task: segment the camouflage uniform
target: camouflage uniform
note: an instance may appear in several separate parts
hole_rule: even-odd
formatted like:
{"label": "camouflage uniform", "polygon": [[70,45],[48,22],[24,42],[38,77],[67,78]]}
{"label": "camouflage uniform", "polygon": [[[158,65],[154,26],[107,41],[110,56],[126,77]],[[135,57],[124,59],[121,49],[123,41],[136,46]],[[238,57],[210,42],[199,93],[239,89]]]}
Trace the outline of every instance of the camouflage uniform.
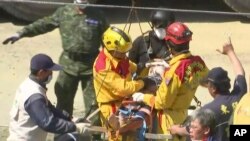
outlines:
{"label": "camouflage uniform", "polygon": [[32,37],[41,34],[49,32],[58,27],[61,35],[63,51],[60,57],[59,63],[65,68],[61,71],[56,82],[55,87],[55,91],[57,98],[57,108],[65,110],[72,115],[73,111],[73,107],[74,99],[78,86],[79,81],[81,81],[85,106],[85,112],[88,111],[93,100],[96,101],[92,81],[92,67],[95,59],[99,52],[99,50],[102,34],[106,29],[109,25],[104,17],[101,12],[94,8],[90,7],[85,8],[81,14],[76,6],[66,6],[60,8],[52,15],[39,20],[25,27],[21,31],[17,32],[23,37]]}

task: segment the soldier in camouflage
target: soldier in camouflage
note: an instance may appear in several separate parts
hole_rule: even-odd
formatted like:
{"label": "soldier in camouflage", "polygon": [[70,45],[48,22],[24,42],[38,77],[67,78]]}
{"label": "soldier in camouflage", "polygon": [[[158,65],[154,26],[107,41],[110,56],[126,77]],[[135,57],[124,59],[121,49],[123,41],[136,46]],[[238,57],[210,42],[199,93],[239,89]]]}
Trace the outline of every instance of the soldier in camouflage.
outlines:
{"label": "soldier in camouflage", "polygon": [[[49,32],[57,28],[59,28],[60,33],[62,41],[63,52],[61,54],[59,62],[63,67],[63,71],[60,71],[59,75],[55,84],[55,91],[57,98],[57,108],[67,111],[71,116],[73,113],[73,109],[74,99],[77,89],[79,81],[81,83],[85,106],[85,113],[90,109],[92,103],[96,101],[95,95],[92,82],[92,68],[94,61],[98,54],[102,36],[103,32],[109,27],[109,25],[101,12],[97,9],[93,7],[87,7],[84,5],[79,5],[75,6],[71,5],[66,5],[65,7],[61,7],[56,10],[52,15],[38,20],[31,24],[26,26],[21,30],[14,35],[6,39],[2,44],[6,44],[10,42],[13,43],[21,38],[26,37],[32,37]],[[82,3],[86,4],[89,2],[85,0],[75,0],[75,3]]]}

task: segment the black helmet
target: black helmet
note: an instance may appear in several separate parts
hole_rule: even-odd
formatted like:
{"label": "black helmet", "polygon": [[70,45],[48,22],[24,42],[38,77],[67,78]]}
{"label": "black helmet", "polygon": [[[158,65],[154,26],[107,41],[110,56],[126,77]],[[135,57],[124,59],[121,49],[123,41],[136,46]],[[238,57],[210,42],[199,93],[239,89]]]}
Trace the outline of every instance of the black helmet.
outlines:
{"label": "black helmet", "polygon": [[173,13],[168,11],[159,10],[157,11],[153,11],[151,14],[151,22],[153,27],[160,28],[164,28],[169,25],[175,21],[175,17]]}

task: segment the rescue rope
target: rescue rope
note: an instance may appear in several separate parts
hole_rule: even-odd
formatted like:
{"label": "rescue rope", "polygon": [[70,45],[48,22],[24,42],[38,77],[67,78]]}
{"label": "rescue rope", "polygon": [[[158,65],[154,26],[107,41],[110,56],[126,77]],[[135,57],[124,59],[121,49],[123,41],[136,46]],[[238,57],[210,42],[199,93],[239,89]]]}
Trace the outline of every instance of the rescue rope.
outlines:
{"label": "rescue rope", "polygon": [[143,7],[133,6],[135,7],[127,6],[110,5],[96,4],[76,4],[72,3],[58,2],[40,1],[18,0],[1,0],[0,3],[14,3],[12,2],[19,3],[26,3],[37,4],[54,5],[62,6],[65,5],[86,5],[90,7],[110,8],[128,9],[132,9],[130,8],[141,10],[157,10],[170,11],[174,12],[189,13],[198,13],[209,14],[226,15],[233,15],[250,16],[250,13],[242,12],[229,12],[219,11],[197,10],[179,9],[168,8],[150,7]]}

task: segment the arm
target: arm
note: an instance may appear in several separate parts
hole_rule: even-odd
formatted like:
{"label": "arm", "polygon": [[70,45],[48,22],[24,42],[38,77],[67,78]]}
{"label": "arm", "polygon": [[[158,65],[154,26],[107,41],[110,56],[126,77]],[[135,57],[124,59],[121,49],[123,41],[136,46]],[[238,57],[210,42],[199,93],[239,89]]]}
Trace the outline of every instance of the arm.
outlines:
{"label": "arm", "polygon": [[38,20],[33,23],[26,26],[24,28],[13,35],[7,38],[2,42],[4,45],[9,43],[10,41],[12,45],[15,42],[24,37],[32,37],[41,34],[51,31],[59,26],[59,16],[58,16],[61,10],[61,8],[60,8],[51,16],[47,17]]}
{"label": "arm", "polygon": [[232,45],[230,37],[229,36],[229,41],[223,45],[223,46],[222,50],[217,49],[218,52],[220,53],[228,56],[232,64],[234,71],[236,75],[236,76],[241,75],[245,76],[245,72],[243,67],[235,52],[234,51],[233,45]]}
{"label": "arm", "polygon": [[147,46],[143,38],[144,38],[143,36],[139,36],[138,39],[137,37],[133,43],[132,48],[129,52],[129,59],[135,63],[137,64],[140,63],[144,63],[144,64],[150,60],[149,55],[147,53]]}
{"label": "arm", "polygon": [[58,27],[59,25],[59,14],[62,9],[60,7],[53,15],[46,17],[45,17],[34,22],[33,23],[26,26],[21,30],[17,32],[20,36],[21,37],[31,37],[45,33],[49,32]]}
{"label": "arm", "polygon": [[76,131],[76,127],[74,123],[61,118],[56,117],[47,104],[45,99],[42,95],[38,94],[35,94],[33,95],[27,99],[24,105],[25,109],[29,115],[30,117],[39,127],[48,132],[57,133],[63,133],[72,132]]}
{"label": "arm", "polygon": [[246,93],[247,91],[247,85],[245,77],[245,72],[243,67],[239,59],[234,51],[233,45],[232,45],[230,37],[229,36],[229,41],[226,43],[224,45],[222,49],[222,50],[217,49],[218,52],[220,53],[228,56],[232,64],[234,71],[236,75],[236,80],[235,78],[234,86],[232,92],[233,94],[237,94],[242,95]]}
{"label": "arm", "polygon": [[179,89],[180,84],[180,80],[176,77],[173,76],[172,78],[164,78],[161,84],[156,93],[156,96],[154,96],[151,94],[145,94],[143,100],[144,103],[148,105],[152,105],[152,102],[154,102],[154,105],[155,109],[166,109],[171,107],[175,100]]}
{"label": "arm", "polygon": [[189,128],[188,126],[174,125],[170,127],[169,130],[172,135],[173,135],[188,136],[189,134],[188,129],[189,131],[188,127]]}
{"label": "arm", "polygon": [[[102,84],[102,89],[109,89],[107,90],[113,93],[111,94],[121,97],[132,95],[135,92],[141,89],[144,85],[143,81],[141,80],[136,81],[130,80],[126,80],[126,78],[123,78],[116,73],[110,70],[104,70],[106,71],[101,71],[97,73],[97,76],[95,76],[95,81],[100,81],[97,83]],[[104,80],[106,81],[103,81]]]}
{"label": "arm", "polygon": [[49,109],[51,109],[51,111],[56,117],[64,119],[68,121],[71,121],[72,117],[69,115],[70,114],[65,111],[64,110],[62,111],[54,107],[51,103],[50,101],[48,104]]}
{"label": "arm", "polygon": [[146,44],[143,38],[144,38],[143,36],[139,36],[138,39],[137,37],[133,43],[132,48],[129,52],[129,59],[135,63],[137,64],[138,68],[137,73],[139,74],[145,66],[146,62],[148,62],[150,60],[149,56],[147,52],[147,42]]}

